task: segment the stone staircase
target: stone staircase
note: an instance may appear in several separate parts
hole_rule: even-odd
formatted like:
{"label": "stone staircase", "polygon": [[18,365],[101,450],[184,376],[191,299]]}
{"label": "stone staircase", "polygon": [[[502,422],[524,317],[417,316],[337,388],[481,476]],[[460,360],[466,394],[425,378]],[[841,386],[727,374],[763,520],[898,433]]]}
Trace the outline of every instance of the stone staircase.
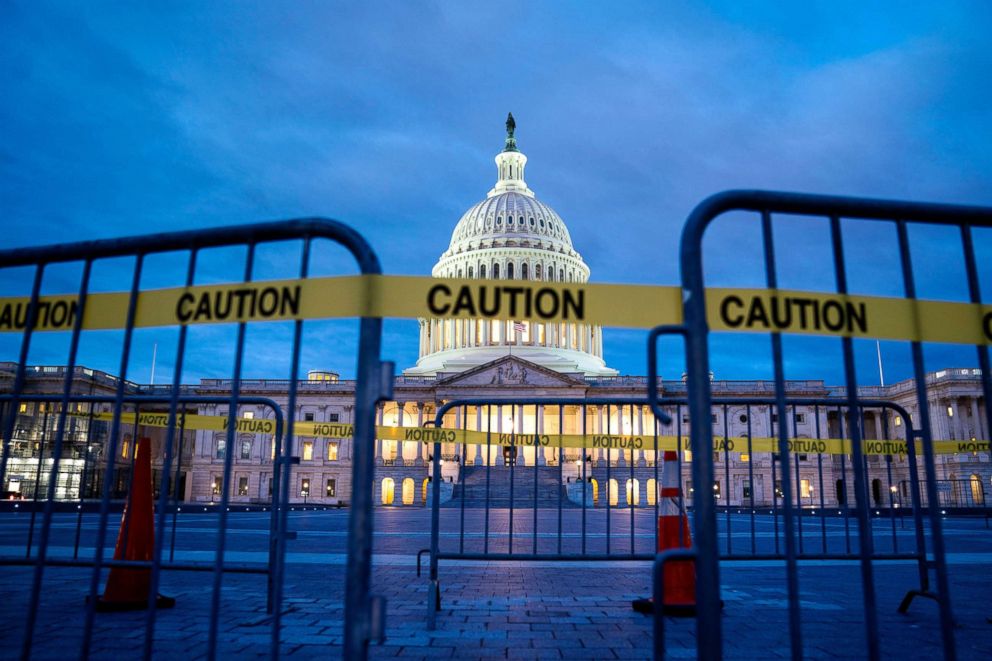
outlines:
{"label": "stone staircase", "polygon": [[[506,508],[510,506],[511,471],[513,482],[513,503],[515,508],[531,508],[535,502],[535,493],[538,507],[557,508],[560,494],[563,508],[576,507],[568,499],[563,486],[559,480],[559,470],[557,466],[541,466],[537,467],[517,465],[511,470],[510,466],[494,465],[489,468],[489,507]],[[453,498],[442,506],[446,507],[461,507],[464,496],[466,508],[484,508],[486,504],[487,469],[484,465],[463,467],[463,480],[459,483],[454,483]],[[535,491],[535,470],[537,474],[537,482]]]}

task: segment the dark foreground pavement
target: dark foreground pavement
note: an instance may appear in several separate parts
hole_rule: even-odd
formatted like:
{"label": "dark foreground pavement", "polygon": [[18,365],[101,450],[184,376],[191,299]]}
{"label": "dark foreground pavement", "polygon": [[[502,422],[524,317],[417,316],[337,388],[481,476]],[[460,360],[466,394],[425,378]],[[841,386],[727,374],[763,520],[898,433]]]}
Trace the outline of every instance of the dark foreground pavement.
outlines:
{"label": "dark foreground pavement", "polygon": [[[374,591],[388,597],[387,643],[369,648],[373,658],[506,658],[575,659],[650,658],[652,642],[651,620],[631,611],[630,600],[648,594],[650,569],[647,563],[610,562],[606,563],[446,562],[441,564],[442,606],[435,631],[426,631],[427,578],[416,576],[414,552],[423,540],[413,533],[406,548],[376,555]],[[725,658],[764,659],[790,656],[783,564],[747,561],[722,564]],[[326,557],[308,551],[288,558],[282,651],[290,658],[324,658],[340,656],[344,561],[338,553]],[[865,652],[859,569],[855,562],[803,562],[800,575],[804,645],[808,658],[864,658]],[[992,602],[992,554],[987,551],[992,534],[982,526],[949,521],[951,550],[950,571],[959,659],[992,659]],[[937,609],[932,602],[917,600],[905,617],[895,609],[917,576],[914,564],[882,561],[875,564],[883,658],[940,658],[940,642]],[[159,612],[155,635],[155,658],[192,660],[206,656],[211,582],[209,573],[165,572],[162,592],[177,597],[176,609]],[[83,600],[90,573],[88,569],[48,568],[32,658],[59,659],[77,656],[85,613]],[[231,574],[224,577],[218,649],[218,658],[267,657],[272,631],[265,612],[265,578]],[[0,580],[0,658],[19,657],[31,570],[24,567],[1,567]],[[98,614],[91,659],[125,659],[139,657],[144,635],[144,613]],[[666,641],[671,658],[695,657],[695,621],[667,619]],[[398,518],[392,532],[400,533],[404,525]]]}

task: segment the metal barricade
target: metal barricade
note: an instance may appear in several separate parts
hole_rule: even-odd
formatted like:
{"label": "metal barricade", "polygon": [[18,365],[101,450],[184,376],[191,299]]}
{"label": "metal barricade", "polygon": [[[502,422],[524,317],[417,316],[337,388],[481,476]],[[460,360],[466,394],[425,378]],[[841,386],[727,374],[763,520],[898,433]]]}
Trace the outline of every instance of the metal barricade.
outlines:
{"label": "metal barricade", "polygon": [[[760,221],[766,287],[773,290],[779,287],[772,229],[772,215],[784,214],[824,219],[829,225],[836,290],[841,297],[849,292],[841,218],[893,223],[896,230],[905,299],[917,299],[916,277],[912,267],[908,227],[917,222],[959,228],[970,303],[982,302],[971,227],[992,227],[992,210],[984,208],[753,191],[732,191],[709,197],[693,210],[682,232],[680,255],[684,324],[655,329],[650,348],[656,335],[674,333],[684,337],[688,378],[689,417],[698,421],[709,415],[712,403],[706,294],[703,270],[703,234],[714,219],[730,211],[754,212]],[[717,517],[714,494],[705,489],[696,494],[693,526],[695,559],[697,570],[697,657],[714,660],[722,656],[722,638]],[[868,496],[861,425],[850,425],[856,519],[857,523],[867,658],[878,659],[880,654],[878,618],[875,595]],[[789,445],[785,425],[780,425],[778,434],[781,475],[790,644],[793,659],[803,656],[797,564],[796,509],[794,504]],[[916,338],[911,345],[918,414],[907,440],[921,441],[927,503],[937,503],[936,475],[922,343]],[[941,517],[936,507],[928,507],[930,540],[934,574],[944,658],[955,659],[954,634]],[[693,462],[693,479],[696,484],[711,484],[714,478],[713,431],[709,425],[697,425],[692,428],[691,445],[698,460]],[[788,415],[781,333],[770,331],[776,411],[780,421]],[[858,411],[863,403],[859,396],[852,337],[846,335],[842,341],[846,405],[849,411]],[[992,376],[987,345],[976,345],[986,406],[985,417],[992,424]],[[649,395],[657,403],[657,383],[649,379]]]}
{"label": "metal barricade", "polygon": [[[162,570],[208,570],[213,572],[207,642],[208,658],[217,658],[223,575],[229,572],[260,572],[268,575],[267,621],[271,628],[270,655],[279,657],[283,609],[286,543],[295,534],[287,530],[290,470],[300,459],[294,455],[294,426],[304,323],[297,317],[293,323],[285,415],[273,400],[241,394],[247,322],[238,321],[229,395],[210,397],[191,394],[180,384],[187,352],[187,325],[180,322],[171,386],[144,393],[128,380],[136,316],[147,257],[171,252],[186,256],[186,288],[194,285],[199,254],[209,248],[242,247],[245,252],[243,275],[245,284],[253,279],[257,245],[291,240],[301,244],[300,270],[289,277],[308,279],[315,240],[328,240],[348,250],[363,274],[380,274],[379,260],[362,236],[340,222],[322,219],[297,220],[0,251],[0,268],[24,267],[33,270],[17,364],[13,365],[12,389],[0,399],[4,411],[0,485],[17,450],[12,445],[21,409],[28,402],[55,402],[44,411],[56,418],[51,438],[46,492],[40,497],[41,519],[34,546],[34,512],[25,557],[0,559],[0,564],[28,564],[34,567],[20,655],[27,659],[32,653],[47,566],[92,566],[80,650],[81,658],[88,658],[94,641],[97,596],[104,567],[150,568],[151,586],[146,616],[142,654],[147,660],[155,650],[156,599]],[[348,559],[344,598],[343,651],[346,658],[365,658],[370,640],[382,637],[384,601],[370,594],[371,564],[374,413],[376,403],[390,395],[392,365],[380,362],[381,318],[360,318],[355,406],[351,507],[348,532]],[[178,562],[163,558],[167,513],[179,510],[169,495],[176,496],[184,437],[183,422],[190,407],[220,404],[226,408],[226,437],[222,481],[217,487],[217,546],[213,563]],[[235,436],[239,408],[248,405],[269,409],[275,422],[268,563],[258,568],[226,560],[233,479]],[[128,471],[114,472],[129,416],[150,409],[167,412],[156,503],[154,553],[150,562],[106,559],[106,535],[111,510],[119,507],[115,498],[128,493]],[[92,558],[81,557],[78,528],[73,560],[49,556],[53,517],[63,478],[59,465],[77,433],[69,422],[71,405],[84,408],[90,420],[97,404],[110,404],[109,434],[98,449],[105,459],[98,494],[99,521]],[[77,359],[94,265],[115,258],[133,259],[129,292],[122,298],[126,309],[118,373],[106,376],[112,396],[80,394],[76,386],[81,377]],[[71,333],[60,389],[39,393],[27,392],[29,354],[41,314],[56,313],[42,306],[42,283],[47,267],[64,264],[82,264],[78,293],[67,310],[71,310]],[[38,494],[46,448],[39,443],[38,470],[32,489]],[[86,477],[90,456],[88,449],[81,460]],[[174,545],[176,524],[173,517],[172,538]],[[81,499],[87,486],[79,485]]]}

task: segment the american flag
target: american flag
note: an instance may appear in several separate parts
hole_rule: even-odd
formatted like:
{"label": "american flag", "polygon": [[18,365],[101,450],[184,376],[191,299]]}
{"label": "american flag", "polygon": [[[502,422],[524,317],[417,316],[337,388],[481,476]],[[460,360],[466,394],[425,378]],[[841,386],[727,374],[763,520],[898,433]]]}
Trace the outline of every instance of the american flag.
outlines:
{"label": "american flag", "polygon": [[520,321],[514,321],[514,328],[516,332],[521,333],[525,332],[526,328],[525,323]]}

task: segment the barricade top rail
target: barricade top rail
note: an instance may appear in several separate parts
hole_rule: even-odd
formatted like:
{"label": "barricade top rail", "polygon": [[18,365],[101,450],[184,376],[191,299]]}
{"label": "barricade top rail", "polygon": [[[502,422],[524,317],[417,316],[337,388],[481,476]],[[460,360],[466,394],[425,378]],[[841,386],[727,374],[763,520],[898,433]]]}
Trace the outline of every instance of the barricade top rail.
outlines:
{"label": "barricade top rail", "polygon": [[163,233],[4,250],[0,251],[0,266],[7,267],[90,260],[104,258],[228,246],[239,243],[248,244],[307,238],[325,238],[335,240],[348,249],[358,262],[361,272],[367,274],[381,274],[381,266],[377,256],[368,243],[358,232],[340,221],[317,217],[308,217],[288,220]]}

